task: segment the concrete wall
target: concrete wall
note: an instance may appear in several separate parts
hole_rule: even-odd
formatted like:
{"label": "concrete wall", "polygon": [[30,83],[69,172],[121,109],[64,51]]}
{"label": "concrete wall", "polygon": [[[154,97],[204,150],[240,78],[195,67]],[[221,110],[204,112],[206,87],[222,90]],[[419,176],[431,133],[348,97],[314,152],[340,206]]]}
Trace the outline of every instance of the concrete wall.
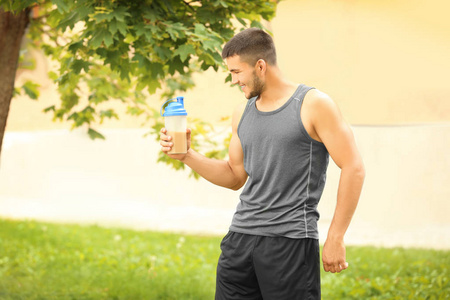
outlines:
{"label": "concrete wall", "polygon": [[[138,228],[209,234],[225,234],[238,201],[239,193],[215,186],[202,179],[197,181],[188,177],[188,172],[171,171],[166,165],[156,163],[160,145],[152,139],[141,137],[146,132],[141,129],[108,129],[106,141],[92,141],[81,131],[70,132],[63,130],[32,132],[11,132],[6,134],[0,173],[0,215],[13,218],[33,218],[50,221],[91,223]],[[388,246],[418,246],[450,249],[450,222],[447,215],[450,208],[450,156],[446,154],[450,146],[450,125],[433,125],[429,126],[383,127],[353,126],[355,135],[366,165],[367,175],[360,203],[347,235],[347,243],[352,244],[370,244]],[[320,234],[323,242],[334,211],[339,175],[338,167],[331,161],[328,172],[328,181],[319,208],[321,213]]]}

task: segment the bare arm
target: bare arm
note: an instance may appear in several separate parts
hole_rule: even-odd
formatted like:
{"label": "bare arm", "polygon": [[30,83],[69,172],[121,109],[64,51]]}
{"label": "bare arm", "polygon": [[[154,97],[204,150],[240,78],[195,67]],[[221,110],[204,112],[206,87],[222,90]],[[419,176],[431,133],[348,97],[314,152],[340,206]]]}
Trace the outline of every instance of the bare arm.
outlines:
{"label": "bare arm", "polygon": [[[188,152],[184,155],[168,155],[172,158],[180,160],[191,168],[204,178],[209,181],[217,185],[235,190],[237,190],[245,184],[247,178],[247,174],[245,171],[243,161],[243,152],[237,132],[237,128],[245,106],[240,106],[234,111],[232,122],[232,136],[229,148],[229,161],[210,159],[200,154],[191,148],[190,147],[190,131],[188,128]],[[167,153],[171,148],[171,137],[167,136],[165,128],[161,130],[160,142],[163,152]]]}
{"label": "bare arm", "polygon": [[311,104],[314,108],[312,118],[315,131],[326,147],[330,155],[336,164],[341,170],[340,180],[338,189],[336,209],[328,233],[327,239],[324,245],[322,257],[325,271],[338,272],[348,267],[345,255],[344,235],[350,223],[358,203],[364,181],[365,173],[363,162],[356,145],[352,131],[350,127],[343,118],[336,104],[326,95],[317,91]]}

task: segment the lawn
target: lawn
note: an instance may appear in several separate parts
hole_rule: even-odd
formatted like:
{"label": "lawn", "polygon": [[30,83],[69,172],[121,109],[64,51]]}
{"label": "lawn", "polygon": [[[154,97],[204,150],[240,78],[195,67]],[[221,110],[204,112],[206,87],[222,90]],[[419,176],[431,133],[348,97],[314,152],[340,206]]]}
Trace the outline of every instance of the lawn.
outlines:
{"label": "lawn", "polygon": [[[215,272],[221,237],[207,237],[91,226],[52,224],[29,221],[15,221],[0,219],[0,299],[196,299],[214,299]],[[450,251],[394,248],[390,249],[370,247],[347,247],[347,256],[351,268],[340,274],[322,273],[322,299],[450,299],[449,277]]]}

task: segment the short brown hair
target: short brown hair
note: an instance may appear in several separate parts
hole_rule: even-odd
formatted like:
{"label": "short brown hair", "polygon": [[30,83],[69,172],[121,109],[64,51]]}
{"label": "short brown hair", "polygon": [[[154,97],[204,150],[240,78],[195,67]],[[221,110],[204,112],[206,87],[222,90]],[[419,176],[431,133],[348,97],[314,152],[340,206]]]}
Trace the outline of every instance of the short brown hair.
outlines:
{"label": "short brown hair", "polygon": [[239,55],[243,61],[251,65],[255,65],[258,60],[261,59],[265,60],[268,64],[273,65],[277,63],[275,46],[272,38],[269,34],[262,30],[257,28],[249,28],[237,34],[227,42],[223,49],[222,54],[223,59],[236,55]]}

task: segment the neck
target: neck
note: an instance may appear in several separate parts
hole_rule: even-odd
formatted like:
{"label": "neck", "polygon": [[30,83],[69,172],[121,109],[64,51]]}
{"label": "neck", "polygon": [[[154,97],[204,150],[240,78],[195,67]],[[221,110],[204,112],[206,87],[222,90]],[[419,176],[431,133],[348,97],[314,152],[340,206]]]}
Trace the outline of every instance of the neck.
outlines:
{"label": "neck", "polygon": [[267,68],[264,88],[258,99],[261,103],[273,104],[284,100],[285,102],[294,93],[298,85],[286,79],[282,74],[281,70],[276,66],[271,66]]}

